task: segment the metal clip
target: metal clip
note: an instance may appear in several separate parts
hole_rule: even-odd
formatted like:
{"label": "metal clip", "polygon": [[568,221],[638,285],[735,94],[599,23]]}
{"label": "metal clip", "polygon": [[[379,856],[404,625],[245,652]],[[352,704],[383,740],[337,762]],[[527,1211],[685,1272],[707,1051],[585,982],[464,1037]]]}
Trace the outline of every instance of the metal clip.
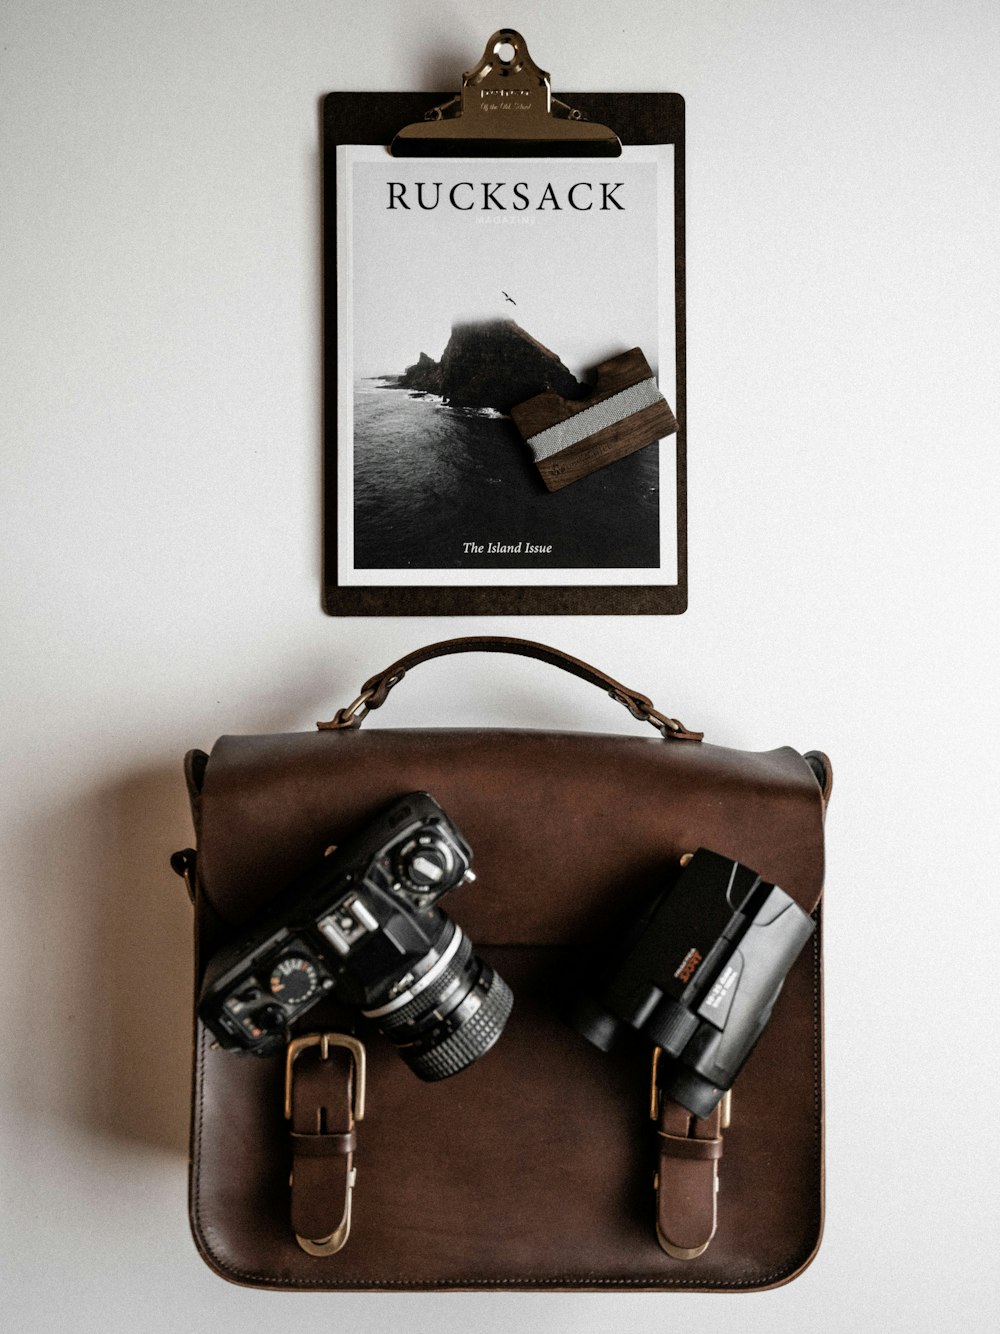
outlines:
{"label": "metal clip", "polygon": [[360,715],[358,722],[362,721],[369,711],[366,705],[374,692],[370,691],[365,691],[345,709],[340,711],[338,718],[341,724],[349,723],[354,717],[358,710],[363,707],[364,711]]}
{"label": "metal clip", "polygon": [[[338,711],[334,718],[329,721],[320,721],[316,723],[317,730],[337,730],[358,727],[367,715],[369,711],[367,704],[374,694],[374,690],[365,690],[348,706]],[[363,708],[363,712],[355,719],[358,710]]]}
{"label": "metal clip", "polygon": [[193,904],[196,900],[195,883],[196,853],[190,847],[171,854],[170,866],[183,881],[189,898]]}
{"label": "metal clip", "polygon": [[621,144],[616,133],[606,126],[587,121],[582,112],[552,97],[550,74],[537,65],[530,56],[523,35],[507,27],[492,34],[479,60],[462,75],[462,92],[425,112],[423,121],[403,127],[389,148],[393,156],[495,155],[498,151],[507,156],[513,148],[518,156],[565,154],[610,157],[621,156]]}
{"label": "metal clip", "polygon": [[680,720],[665,715],[648,702],[642,702],[638,699],[624,694],[612,689],[607,692],[610,698],[625,707],[633,717],[642,722],[648,723],[665,736],[670,735],[677,738],[698,740],[702,737],[703,733],[691,733]]}
{"label": "metal clip", "polygon": [[656,709],[651,707],[646,712],[646,720],[656,727],[662,732],[667,731],[674,733],[680,733],[686,730],[679,720],[666,716]]}
{"label": "metal clip", "polygon": [[[328,1059],[331,1046],[342,1047],[350,1053],[353,1061],[353,1082],[349,1130],[353,1130],[355,1122],[363,1120],[365,1107],[366,1075],[366,1054],[362,1043],[350,1035],[334,1032],[325,1032],[304,1035],[289,1042],[286,1057],[284,1095],[284,1113],[287,1120],[292,1118],[292,1093],[295,1061],[304,1050],[318,1045],[322,1059]],[[348,1157],[345,1205],[341,1223],[328,1237],[313,1239],[296,1234],[296,1240],[302,1249],[312,1256],[330,1255],[342,1249],[348,1239],[351,1223],[353,1189],[357,1181],[352,1152]]]}
{"label": "metal clip", "polygon": [[395,687],[404,677],[406,670],[402,670],[387,679],[374,679],[349,706],[338,711],[332,720],[325,722],[319,721],[316,725],[318,730],[330,730],[351,729],[358,728],[370,711],[369,702],[377,697],[377,703],[370,707],[377,707],[383,703],[389,691]]}

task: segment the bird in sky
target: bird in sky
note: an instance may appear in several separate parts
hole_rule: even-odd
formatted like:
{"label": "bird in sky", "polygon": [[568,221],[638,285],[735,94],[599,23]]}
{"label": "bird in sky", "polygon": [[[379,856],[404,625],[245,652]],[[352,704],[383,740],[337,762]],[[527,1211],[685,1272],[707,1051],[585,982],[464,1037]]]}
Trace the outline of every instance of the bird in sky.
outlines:
{"label": "bird in sky", "polygon": [[505,291],[501,288],[502,295],[505,297],[506,301],[516,306],[517,302]]}

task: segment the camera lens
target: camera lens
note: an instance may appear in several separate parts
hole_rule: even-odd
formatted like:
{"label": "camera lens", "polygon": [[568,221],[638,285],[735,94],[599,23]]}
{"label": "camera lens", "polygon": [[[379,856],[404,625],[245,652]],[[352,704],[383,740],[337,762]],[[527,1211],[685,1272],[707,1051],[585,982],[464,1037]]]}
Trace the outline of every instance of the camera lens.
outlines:
{"label": "camera lens", "polygon": [[408,989],[383,1006],[364,1012],[400,1050],[400,1055],[421,1079],[432,1082],[454,1075],[484,1055],[501,1035],[512,1008],[513,996],[507,984],[489,965],[473,954],[471,942],[454,923],[449,921],[438,945],[421,961],[420,974]]}

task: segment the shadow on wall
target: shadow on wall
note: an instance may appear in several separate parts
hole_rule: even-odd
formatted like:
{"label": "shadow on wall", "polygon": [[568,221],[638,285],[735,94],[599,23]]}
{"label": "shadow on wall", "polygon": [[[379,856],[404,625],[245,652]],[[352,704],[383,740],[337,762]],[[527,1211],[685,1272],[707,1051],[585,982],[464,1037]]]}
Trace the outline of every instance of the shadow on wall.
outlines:
{"label": "shadow on wall", "polygon": [[[193,910],[182,881],[168,865],[171,853],[195,843],[183,769],[183,750],[194,744],[210,750],[217,732],[193,721],[177,729],[177,752],[159,762],[111,773],[105,782],[87,782],[73,795],[36,810],[23,825],[24,844],[19,847],[27,937],[20,948],[36,960],[31,985],[20,988],[8,1018],[16,1074],[8,1092],[25,1119],[41,1133],[47,1120],[63,1119],[98,1138],[144,1146],[187,1158],[193,1025]],[[353,672],[342,675],[326,658],[275,672],[273,692],[241,703],[239,723],[227,730],[270,732],[303,726],[300,702],[305,699],[306,716],[327,717],[352,697]]]}
{"label": "shadow on wall", "polygon": [[97,911],[91,956],[92,977],[99,993],[92,1011],[97,1018],[81,1045],[90,1056],[84,1112],[92,1130],[105,1137],[136,1140],[178,1153],[187,1153],[192,1029],[193,957],[193,912],[183,883],[169,867],[170,853],[193,840],[180,754],[174,766],[124,776],[94,798],[96,826],[105,828]]}
{"label": "shadow on wall", "polygon": [[[20,1049],[10,1093],[29,1121],[41,1130],[46,1120],[63,1118],[100,1139],[129,1143],[187,1157],[193,1012],[193,912],[182,882],[169,867],[170,853],[194,842],[182,765],[185,742],[210,747],[214,737],[196,726],[179,733],[177,756],[116,774],[34,814],[25,825],[22,893],[28,906],[29,938],[25,945],[38,960],[32,986],[23,988],[13,1003],[11,1047]],[[321,700],[314,716],[328,717],[351,697],[353,681],[329,686],[330,666],[324,662],[285,686],[287,697]],[[502,696],[508,726],[552,727],[548,701],[531,684],[514,680]],[[279,731],[302,725],[301,716],[290,716],[286,699],[275,698],[248,710],[245,731]],[[415,711],[396,702],[374,726],[422,726],[426,696],[417,695]],[[482,710],[480,702],[459,691],[453,718],[435,716],[436,725],[469,725]],[[392,655],[378,653],[366,669]],[[566,721],[573,726],[572,698]]]}
{"label": "shadow on wall", "polygon": [[464,44],[453,35],[444,37],[439,44],[437,40],[428,47],[425,43],[421,50],[411,53],[417,58],[419,73],[414,85],[421,89],[459,91],[462,73],[474,65],[479,56],[482,42],[490,35],[484,31],[481,37],[469,37]]}
{"label": "shadow on wall", "polygon": [[12,1091],[29,1121],[39,1128],[52,1118],[61,1118],[103,1138],[138,1141],[167,1152],[186,1154],[190,1074],[192,966],[192,914],[182,883],[168,866],[169,853],[182,842],[192,842],[180,756],[176,764],[123,773],[39,812],[25,827],[26,852],[21,890],[28,906],[29,948],[36,960],[33,986],[18,996],[14,1044],[23,1046]]}
{"label": "shadow on wall", "polygon": [[183,883],[169,867],[169,856],[176,848],[194,842],[180,755],[172,766],[125,776],[106,790],[99,802],[107,813],[107,874],[100,897],[99,934],[95,936],[94,972],[100,975],[107,1030],[91,1034],[92,1058],[88,1119],[93,1130],[105,1136],[137,1140],[187,1154],[192,1033],[193,953],[193,911]]}

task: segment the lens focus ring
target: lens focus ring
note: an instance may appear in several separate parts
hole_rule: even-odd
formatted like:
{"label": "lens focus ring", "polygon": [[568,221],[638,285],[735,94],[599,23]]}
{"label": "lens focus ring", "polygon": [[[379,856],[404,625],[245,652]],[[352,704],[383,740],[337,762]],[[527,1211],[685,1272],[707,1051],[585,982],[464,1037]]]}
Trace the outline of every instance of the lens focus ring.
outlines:
{"label": "lens focus ring", "polygon": [[463,935],[454,956],[439,976],[427,987],[404,1005],[379,1018],[380,1027],[387,1035],[391,1035],[408,1026],[412,1021],[420,1019],[435,1008],[441,999],[447,996],[453,987],[466,977],[472,953],[472,942]]}
{"label": "lens focus ring", "polygon": [[426,1081],[437,1081],[457,1073],[484,1055],[500,1036],[513,1007],[513,995],[504,980],[485,964],[480,983],[484,986],[481,1003],[473,1015],[437,1045],[421,1051],[411,1051],[403,1048],[400,1053],[417,1075]]}

